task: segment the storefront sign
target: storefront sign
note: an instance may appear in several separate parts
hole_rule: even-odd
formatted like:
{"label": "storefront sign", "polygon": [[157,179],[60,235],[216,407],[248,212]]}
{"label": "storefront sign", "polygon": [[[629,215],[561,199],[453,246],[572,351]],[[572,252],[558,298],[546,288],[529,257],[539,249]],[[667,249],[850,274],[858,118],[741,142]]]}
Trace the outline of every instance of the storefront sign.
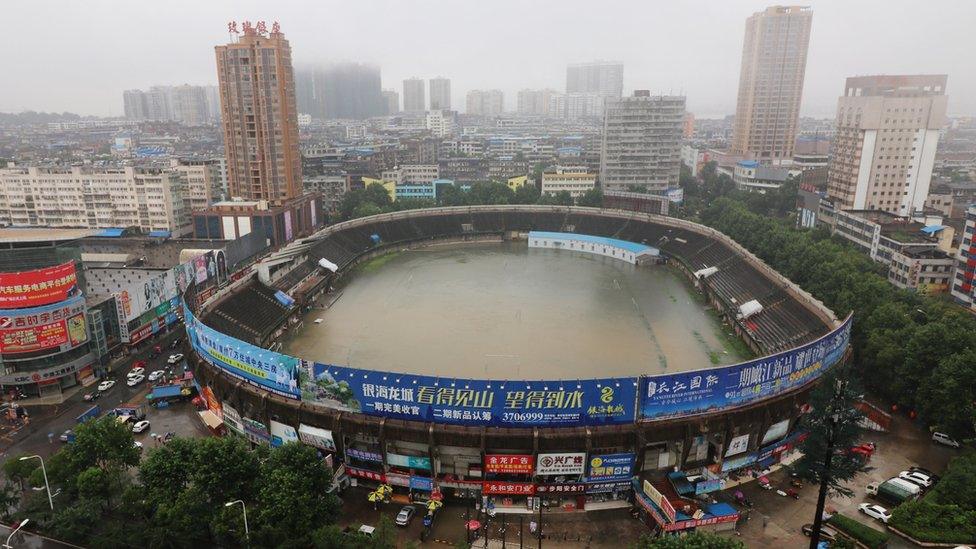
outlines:
{"label": "storefront sign", "polygon": [[77,285],[76,270],[74,260],[56,266],[33,270],[11,273],[0,273],[0,309],[35,307],[64,301]]}
{"label": "storefront sign", "polygon": [[67,301],[51,305],[18,310],[0,311],[0,352],[5,354],[24,353],[31,353],[50,349],[52,352],[68,350],[79,346],[87,342],[88,338],[84,296],[79,295]]}
{"label": "storefront sign", "polygon": [[581,494],[586,492],[586,484],[580,483],[560,483],[558,484],[538,484],[536,487],[536,494],[551,494],[555,495],[564,494]]}
{"label": "storefront sign", "polygon": [[411,476],[409,480],[409,488],[413,490],[418,490],[430,492],[433,490],[433,483],[431,479],[423,477]]}
{"label": "storefront sign", "polygon": [[450,424],[509,427],[606,425],[633,423],[637,378],[618,378],[575,381],[526,381],[514,382],[442,378],[372,371],[315,363],[302,390],[302,399],[324,406],[392,418]]}
{"label": "storefront sign", "polygon": [[387,464],[391,466],[396,466],[406,468],[431,470],[430,458],[426,457],[401,455],[387,452]]}
{"label": "storefront sign", "polygon": [[586,487],[586,494],[605,493],[628,490],[632,488],[632,487],[630,482],[599,482],[595,483],[588,483]]}
{"label": "storefront sign", "polygon": [[337,450],[333,436],[332,431],[309,426],[301,423],[298,430],[299,439],[304,443],[314,447],[333,452]]}
{"label": "storefront sign", "polygon": [[20,385],[34,383],[43,383],[49,380],[56,380],[62,377],[79,371],[86,368],[90,369],[91,364],[97,360],[92,353],[86,353],[85,355],[68,363],[40,370],[32,371],[14,372],[0,377],[0,384],[5,385]]}
{"label": "storefront sign", "polygon": [[531,455],[515,455],[491,454],[485,456],[484,468],[486,473],[503,473],[526,474],[532,474],[534,469],[534,457]]}
{"label": "storefront sign", "polygon": [[346,465],[345,469],[348,474],[353,477],[376,481],[382,483],[386,482],[386,476],[382,473],[376,472],[369,470],[353,467]]}
{"label": "storefront sign", "polygon": [[629,480],[633,475],[633,469],[635,462],[635,453],[617,453],[615,454],[595,455],[590,457],[589,464],[589,469],[587,479],[590,482],[604,482],[614,480]]}
{"label": "storefront sign", "polygon": [[725,479],[711,479],[707,480],[701,481],[695,484],[695,494],[698,495],[712,492],[720,490],[724,488],[725,483]]}
{"label": "storefront sign", "polygon": [[391,485],[405,487],[409,487],[410,483],[410,476],[396,473],[386,473],[386,482]]}
{"label": "storefront sign", "polygon": [[482,487],[482,492],[486,495],[523,495],[530,496],[535,494],[535,484],[531,483],[524,483],[500,481],[484,481]]}
{"label": "storefront sign", "polygon": [[536,475],[576,475],[584,473],[586,453],[548,453],[546,454],[539,454],[537,464]]}
{"label": "storefront sign", "polygon": [[209,363],[233,376],[285,397],[299,399],[301,395],[298,385],[298,359],[264,349],[222,334],[198,321],[189,308],[184,306],[184,316],[186,328],[191,345],[197,353]]}
{"label": "storefront sign", "polygon": [[700,519],[690,519],[664,525],[664,530],[669,532],[674,531],[678,531],[710,525],[725,523],[733,523],[738,521],[740,515],[737,513],[712,517],[704,517]]}
{"label": "storefront sign", "polygon": [[760,400],[798,388],[818,378],[843,358],[849,344],[852,315],[841,326],[818,340],[789,351],[731,366],[641,378],[640,407],[640,418],[649,420],[705,413],[714,413]]}
{"label": "storefront sign", "polygon": [[670,522],[675,522],[676,512],[674,508],[666,498],[646,479],[643,483],[643,493],[660,509]]}
{"label": "storefront sign", "polygon": [[271,437],[270,442],[272,447],[279,447],[290,442],[297,442],[299,439],[297,431],[292,427],[274,420],[270,420],[270,431]]}
{"label": "storefront sign", "polygon": [[245,417],[241,417],[241,423],[243,424],[245,437],[252,442],[256,444],[261,444],[265,445],[270,444],[271,435],[266,425],[262,422]]}
{"label": "storefront sign", "polygon": [[757,452],[752,452],[750,453],[736,458],[724,460],[721,467],[721,471],[725,472],[742,468],[757,462]]}
{"label": "storefront sign", "polygon": [[374,452],[352,448],[347,448],[345,453],[349,456],[361,460],[382,463],[383,459],[381,454]]}
{"label": "storefront sign", "polygon": [[245,435],[245,430],[239,412],[234,408],[224,403],[222,406],[224,424],[231,430],[240,435]]}

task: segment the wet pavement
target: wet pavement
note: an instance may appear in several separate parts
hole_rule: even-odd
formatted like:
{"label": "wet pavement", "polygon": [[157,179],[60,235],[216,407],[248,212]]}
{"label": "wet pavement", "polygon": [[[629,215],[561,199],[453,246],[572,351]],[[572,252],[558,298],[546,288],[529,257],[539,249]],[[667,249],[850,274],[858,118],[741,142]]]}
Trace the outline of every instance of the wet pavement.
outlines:
{"label": "wet pavement", "polygon": [[333,295],[334,304],[327,310],[315,309],[305,316],[304,326],[284,346],[285,353],[327,363],[408,373],[494,379],[564,379],[681,371],[737,362],[741,359],[725,337],[722,326],[674,272],[661,265],[635,266],[616,259],[571,251],[528,248],[525,241],[428,247],[382,256],[359,267]]}
{"label": "wet pavement", "polygon": [[[868,483],[885,481],[912,465],[919,465],[941,475],[949,460],[961,451],[934,444],[928,432],[900,415],[893,419],[890,433],[865,432],[862,441],[874,441],[879,446],[870,461],[871,471],[859,475],[847,485],[856,493],[850,498],[828,495],[827,507],[876,529],[885,531],[886,527],[881,523],[859,512],[857,506],[864,502],[886,505],[867,496],[863,489]],[[810,541],[800,531],[801,526],[814,521],[818,487],[810,484],[799,489],[800,499],[794,500],[760,488],[755,481],[738,488],[755,504],[750,519],[739,525],[739,531],[749,547],[802,547]],[[783,470],[769,476],[775,488],[786,489],[789,485],[787,472]],[[890,531],[889,547],[893,549],[916,546]]]}

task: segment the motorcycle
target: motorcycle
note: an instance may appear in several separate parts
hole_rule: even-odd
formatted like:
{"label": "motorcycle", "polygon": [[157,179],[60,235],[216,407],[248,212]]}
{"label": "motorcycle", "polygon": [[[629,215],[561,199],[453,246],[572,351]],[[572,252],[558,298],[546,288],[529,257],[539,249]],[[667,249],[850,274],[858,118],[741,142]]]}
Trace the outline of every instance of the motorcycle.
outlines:
{"label": "motorcycle", "polygon": [[772,486],[768,477],[763,476],[758,478],[758,480],[760,487],[766,490],[772,490]]}

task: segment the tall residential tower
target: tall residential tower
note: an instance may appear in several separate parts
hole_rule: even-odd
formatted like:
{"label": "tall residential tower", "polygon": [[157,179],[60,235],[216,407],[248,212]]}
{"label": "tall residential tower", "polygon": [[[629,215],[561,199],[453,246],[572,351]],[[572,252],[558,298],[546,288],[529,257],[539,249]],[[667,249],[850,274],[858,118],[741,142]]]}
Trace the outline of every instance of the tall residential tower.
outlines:
{"label": "tall residential tower", "polygon": [[836,127],[828,168],[828,195],[837,209],[849,210],[876,209],[904,216],[921,209],[928,194],[940,130],[945,122],[947,102],[945,92],[947,75],[882,75],[847,78],[844,95],[838,99]]}
{"label": "tall residential tower", "polygon": [[215,48],[220,92],[225,154],[227,161],[229,195],[249,200],[263,200],[276,204],[299,196],[302,191],[295,85],[289,43],[275,25],[270,33],[260,31],[261,27],[245,26],[243,33],[236,41]]}
{"label": "tall residential tower", "polygon": [[740,74],[736,113],[731,150],[732,154],[773,164],[788,163],[792,159],[800,107],[812,18],[812,9],[801,6],[772,6],[747,18]]}
{"label": "tall residential tower", "polygon": [[403,81],[403,112],[425,112],[426,106],[424,84],[424,80],[419,78],[411,78]]}
{"label": "tall residential tower", "polygon": [[635,90],[634,96],[607,101],[604,112],[604,123],[600,175],[600,184],[604,190],[662,191],[677,186],[680,168],[680,152],[685,113],[685,98],[678,96],[651,96],[647,90]]}
{"label": "tall residential tower", "polygon": [[451,82],[449,78],[438,77],[429,80],[429,92],[430,110],[451,110]]}

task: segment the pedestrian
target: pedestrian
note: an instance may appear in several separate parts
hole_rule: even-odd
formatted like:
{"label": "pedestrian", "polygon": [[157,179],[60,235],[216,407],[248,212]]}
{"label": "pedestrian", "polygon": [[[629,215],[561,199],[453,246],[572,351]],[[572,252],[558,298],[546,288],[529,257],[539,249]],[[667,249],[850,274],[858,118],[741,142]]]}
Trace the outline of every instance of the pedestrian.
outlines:
{"label": "pedestrian", "polygon": [[763,520],[762,522],[763,526],[763,530],[765,530],[767,525],[767,516],[763,515]]}

